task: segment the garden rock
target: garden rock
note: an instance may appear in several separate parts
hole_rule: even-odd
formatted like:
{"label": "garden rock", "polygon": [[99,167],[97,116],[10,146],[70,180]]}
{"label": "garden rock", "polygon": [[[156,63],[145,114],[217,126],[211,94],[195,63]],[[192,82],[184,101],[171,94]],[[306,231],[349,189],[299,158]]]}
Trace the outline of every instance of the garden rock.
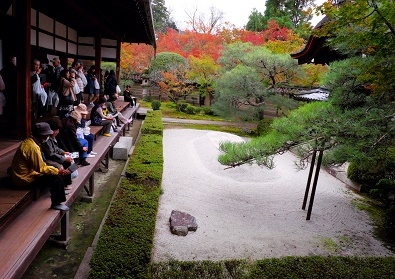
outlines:
{"label": "garden rock", "polygon": [[186,236],[188,233],[188,231],[196,231],[198,226],[196,220],[196,218],[191,215],[187,213],[175,210],[172,210],[171,215],[169,220],[170,222],[170,229],[172,233],[181,236]]}

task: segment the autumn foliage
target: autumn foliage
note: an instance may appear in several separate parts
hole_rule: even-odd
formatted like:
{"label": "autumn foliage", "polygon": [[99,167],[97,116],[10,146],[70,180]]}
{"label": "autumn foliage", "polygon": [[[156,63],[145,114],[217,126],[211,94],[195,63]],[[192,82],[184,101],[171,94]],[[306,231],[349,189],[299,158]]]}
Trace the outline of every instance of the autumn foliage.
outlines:
{"label": "autumn foliage", "polygon": [[[290,48],[286,45],[298,43],[298,47],[292,47],[293,50],[303,47],[303,40],[298,37],[292,30],[285,28],[280,28],[276,21],[270,21],[268,29],[260,32],[247,31],[243,29],[228,27],[221,30],[214,34],[197,33],[192,31],[185,31],[179,32],[173,29],[168,29],[166,33],[158,33],[157,48],[156,53],[167,52],[174,52],[186,58],[192,56],[196,58],[209,57],[215,61],[219,58],[224,47],[224,45],[237,42],[250,42],[254,45],[264,45],[270,42],[282,42],[276,47],[278,52],[283,44],[286,53]],[[121,57],[121,70],[134,71],[138,72],[145,68],[149,67],[151,59],[155,56],[152,46],[139,44],[122,44]]]}
{"label": "autumn foliage", "polygon": [[[274,20],[268,22],[268,29],[258,32],[236,28],[230,25],[225,25],[214,33],[200,33],[188,30],[180,32],[173,29],[167,29],[167,33],[157,33],[157,45],[156,54],[172,53],[177,54],[185,58],[189,65],[181,73],[177,73],[170,71],[160,73],[156,73],[156,81],[161,92],[169,97],[172,101],[176,102],[183,96],[189,95],[193,92],[190,81],[195,81],[195,90],[199,91],[202,97],[206,97],[207,105],[211,105],[213,98],[213,85],[218,76],[220,67],[219,58],[223,55],[225,47],[237,43],[249,43],[253,46],[257,47],[262,46],[269,50],[274,54],[289,54],[297,51],[304,47],[305,42],[293,30],[280,26]],[[143,69],[150,68],[152,60],[155,54],[152,46],[135,44],[123,44],[121,51],[121,73],[123,78],[129,79],[135,73],[141,73]],[[316,85],[324,72],[326,72],[326,68],[318,68],[315,64],[308,67],[300,68],[300,75],[296,75],[293,81],[304,86],[311,86]]]}

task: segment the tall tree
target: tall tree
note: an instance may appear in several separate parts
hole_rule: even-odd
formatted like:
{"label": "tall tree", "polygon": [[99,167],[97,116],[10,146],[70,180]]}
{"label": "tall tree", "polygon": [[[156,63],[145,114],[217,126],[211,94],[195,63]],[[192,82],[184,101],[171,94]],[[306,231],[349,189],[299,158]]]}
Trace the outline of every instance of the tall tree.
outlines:
{"label": "tall tree", "polygon": [[157,55],[155,59],[151,62],[150,71],[150,80],[156,85],[160,87],[161,93],[163,93],[171,100],[176,103],[177,103],[180,98],[189,95],[193,92],[193,88],[192,84],[188,81],[187,75],[189,68],[188,62],[185,58],[180,55],[176,53],[162,52]]}
{"label": "tall tree", "polygon": [[215,102],[213,105],[214,110],[221,115],[243,116],[243,118],[262,119],[265,105],[267,101],[275,102],[279,106],[294,106],[294,103],[284,102],[283,97],[277,94],[276,88],[287,84],[293,79],[295,74],[296,62],[291,59],[289,55],[281,54],[276,54],[265,48],[254,46],[250,43],[236,43],[227,45],[218,61],[222,67],[223,75],[219,77],[215,85]]}
{"label": "tall tree", "polygon": [[[273,125],[271,134],[255,140],[250,143],[237,145],[229,143],[224,144],[220,149],[224,152],[219,159],[223,164],[233,166],[254,162],[271,167],[273,163],[270,159],[272,155],[283,151],[298,143],[301,148],[302,162],[306,162],[314,149],[318,148],[327,149],[323,161],[329,164],[340,164],[348,161],[375,166],[390,155],[389,149],[393,147],[395,140],[395,108],[393,104],[395,100],[395,41],[395,7],[392,0],[356,0],[351,2],[347,2],[339,7],[331,7],[328,2],[322,6],[322,10],[334,20],[323,26],[318,34],[325,35],[332,35],[329,44],[351,58],[332,63],[329,72],[324,81],[331,93],[328,101],[310,104],[292,112],[287,118],[276,120]],[[393,178],[393,168],[391,174]]]}
{"label": "tall tree", "polygon": [[249,19],[246,25],[246,30],[251,31],[260,31],[264,30],[266,25],[265,24],[264,22],[265,20],[264,16],[256,9],[254,8],[249,16]]}
{"label": "tall tree", "polygon": [[171,28],[177,30],[177,27],[174,21],[170,18],[170,14],[165,5],[165,0],[152,0],[151,5],[152,3],[152,11],[153,15],[154,27],[156,31],[162,33],[166,33],[168,28]]}
{"label": "tall tree", "polygon": [[223,18],[223,12],[214,7],[210,7],[208,13],[199,13],[197,8],[195,8],[190,12],[186,12],[187,16],[188,16],[189,20],[188,24],[190,25],[192,31],[199,33],[210,34],[215,32],[221,27]]}
{"label": "tall tree", "polygon": [[267,29],[269,20],[274,20],[282,27],[288,27],[286,28],[296,29],[303,28],[305,24],[308,24],[308,22],[312,17],[312,7],[315,0],[266,0],[265,7],[265,11],[263,16],[254,9],[249,17],[249,20],[246,27],[247,30],[256,31],[261,31]]}
{"label": "tall tree", "polygon": [[188,78],[197,82],[197,86],[199,90],[201,95],[204,99],[204,104],[208,106],[212,104],[211,103],[213,98],[214,84],[216,78],[218,74],[219,67],[212,58],[208,56],[204,56],[200,58],[197,58],[193,56],[189,56],[189,62],[191,70],[188,72],[187,76]]}

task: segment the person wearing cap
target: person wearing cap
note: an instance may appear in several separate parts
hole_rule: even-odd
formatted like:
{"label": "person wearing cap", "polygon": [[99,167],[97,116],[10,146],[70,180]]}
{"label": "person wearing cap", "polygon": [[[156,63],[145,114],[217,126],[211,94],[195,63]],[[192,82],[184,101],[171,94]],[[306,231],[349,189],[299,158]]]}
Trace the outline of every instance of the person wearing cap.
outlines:
{"label": "person wearing cap", "polygon": [[[57,143],[56,137],[59,132],[59,129],[63,126],[59,117],[55,116],[48,120],[47,122],[50,126],[51,130],[53,130],[53,134],[49,136],[48,140],[40,144],[41,149],[44,155],[44,158],[47,165],[51,165],[60,169],[62,168],[67,169],[73,163],[73,159],[70,154],[70,152],[64,150],[59,147]],[[72,184],[72,173],[69,174],[71,175],[63,176],[65,186]]]}
{"label": "person wearing cap", "polygon": [[87,140],[77,137],[77,127],[81,120],[81,114],[73,110],[68,117],[62,118],[62,126],[59,131],[59,133],[56,137],[57,142],[59,147],[70,152],[78,152],[79,156],[78,161],[76,157],[76,160],[82,166],[87,166],[91,164],[86,161],[88,148],[88,144]]}
{"label": "person wearing cap", "polygon": [[24,140],[20,145],[14,155],[10,171],[13,185],[17,187],[29,187],[36,186],[40,188],[44,186],[50,188],[51,198],[51,208],[53,209],[66,211],[70,208],[61,203],[67,200],[66,199],[64,182],[61,176],[69,175],[69,171],[51,166],[47,165],[43,159],[40,144],[48,140],[48,137],[54,132],[50,128],[49,124],[44,122],[39,122],[34,125],[33,129],[32,136]]}
{"label": "person wearing cap", "polygon": [[97,153],[93,151],[94,136],[93,134],[89,132],[85,133],[86,123],[86,118],[88,113],[86,105],[81,103],[77,106],[74,107],[74,110],[81,114],[81,118],[80,122],[77,127],[77,132],[80,128],[82,131],[83,137],[88,143],[88,147],[87,156],[88,158],[92,157],[96,157],[94,156],[98,154]]}

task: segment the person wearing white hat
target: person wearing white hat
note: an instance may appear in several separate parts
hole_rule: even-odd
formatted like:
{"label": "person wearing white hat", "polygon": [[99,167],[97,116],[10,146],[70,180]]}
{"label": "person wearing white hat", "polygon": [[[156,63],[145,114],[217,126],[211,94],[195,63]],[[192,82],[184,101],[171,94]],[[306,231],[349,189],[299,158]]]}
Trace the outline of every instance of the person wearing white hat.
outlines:
{"label": "person wearing white hat", "polygon": [[59,147],[63,149],[73,153],[78,151],[79,158],[74,159],[82,166],[87,166],[91,164],[86,161],[88,148],[88,143],[85,139],[77,137],[77,127],[79,123],[80,125],[81,119],[81,114],[74,110],[73,110],[68,117],[62,119],[62,126],[59,133],[56,137]]}
{"label": "person wearing white hat", "polygon": [[74,110],[79,113],[80,113],[81,117],[80,123],[78,125],[77,130],[77,134],[78,132],[82,135],[80,137],[85,139],[88,143],[88,147],[87,156],[88,158],[92,157],[96,157],[94,156],[98,154],[97,153],[93,151],[94,135],[90,132],[90,128],[86,126],[86,118],[88,113],[87,108],[85,104],[82,103],[77,106],[74,106]]}

